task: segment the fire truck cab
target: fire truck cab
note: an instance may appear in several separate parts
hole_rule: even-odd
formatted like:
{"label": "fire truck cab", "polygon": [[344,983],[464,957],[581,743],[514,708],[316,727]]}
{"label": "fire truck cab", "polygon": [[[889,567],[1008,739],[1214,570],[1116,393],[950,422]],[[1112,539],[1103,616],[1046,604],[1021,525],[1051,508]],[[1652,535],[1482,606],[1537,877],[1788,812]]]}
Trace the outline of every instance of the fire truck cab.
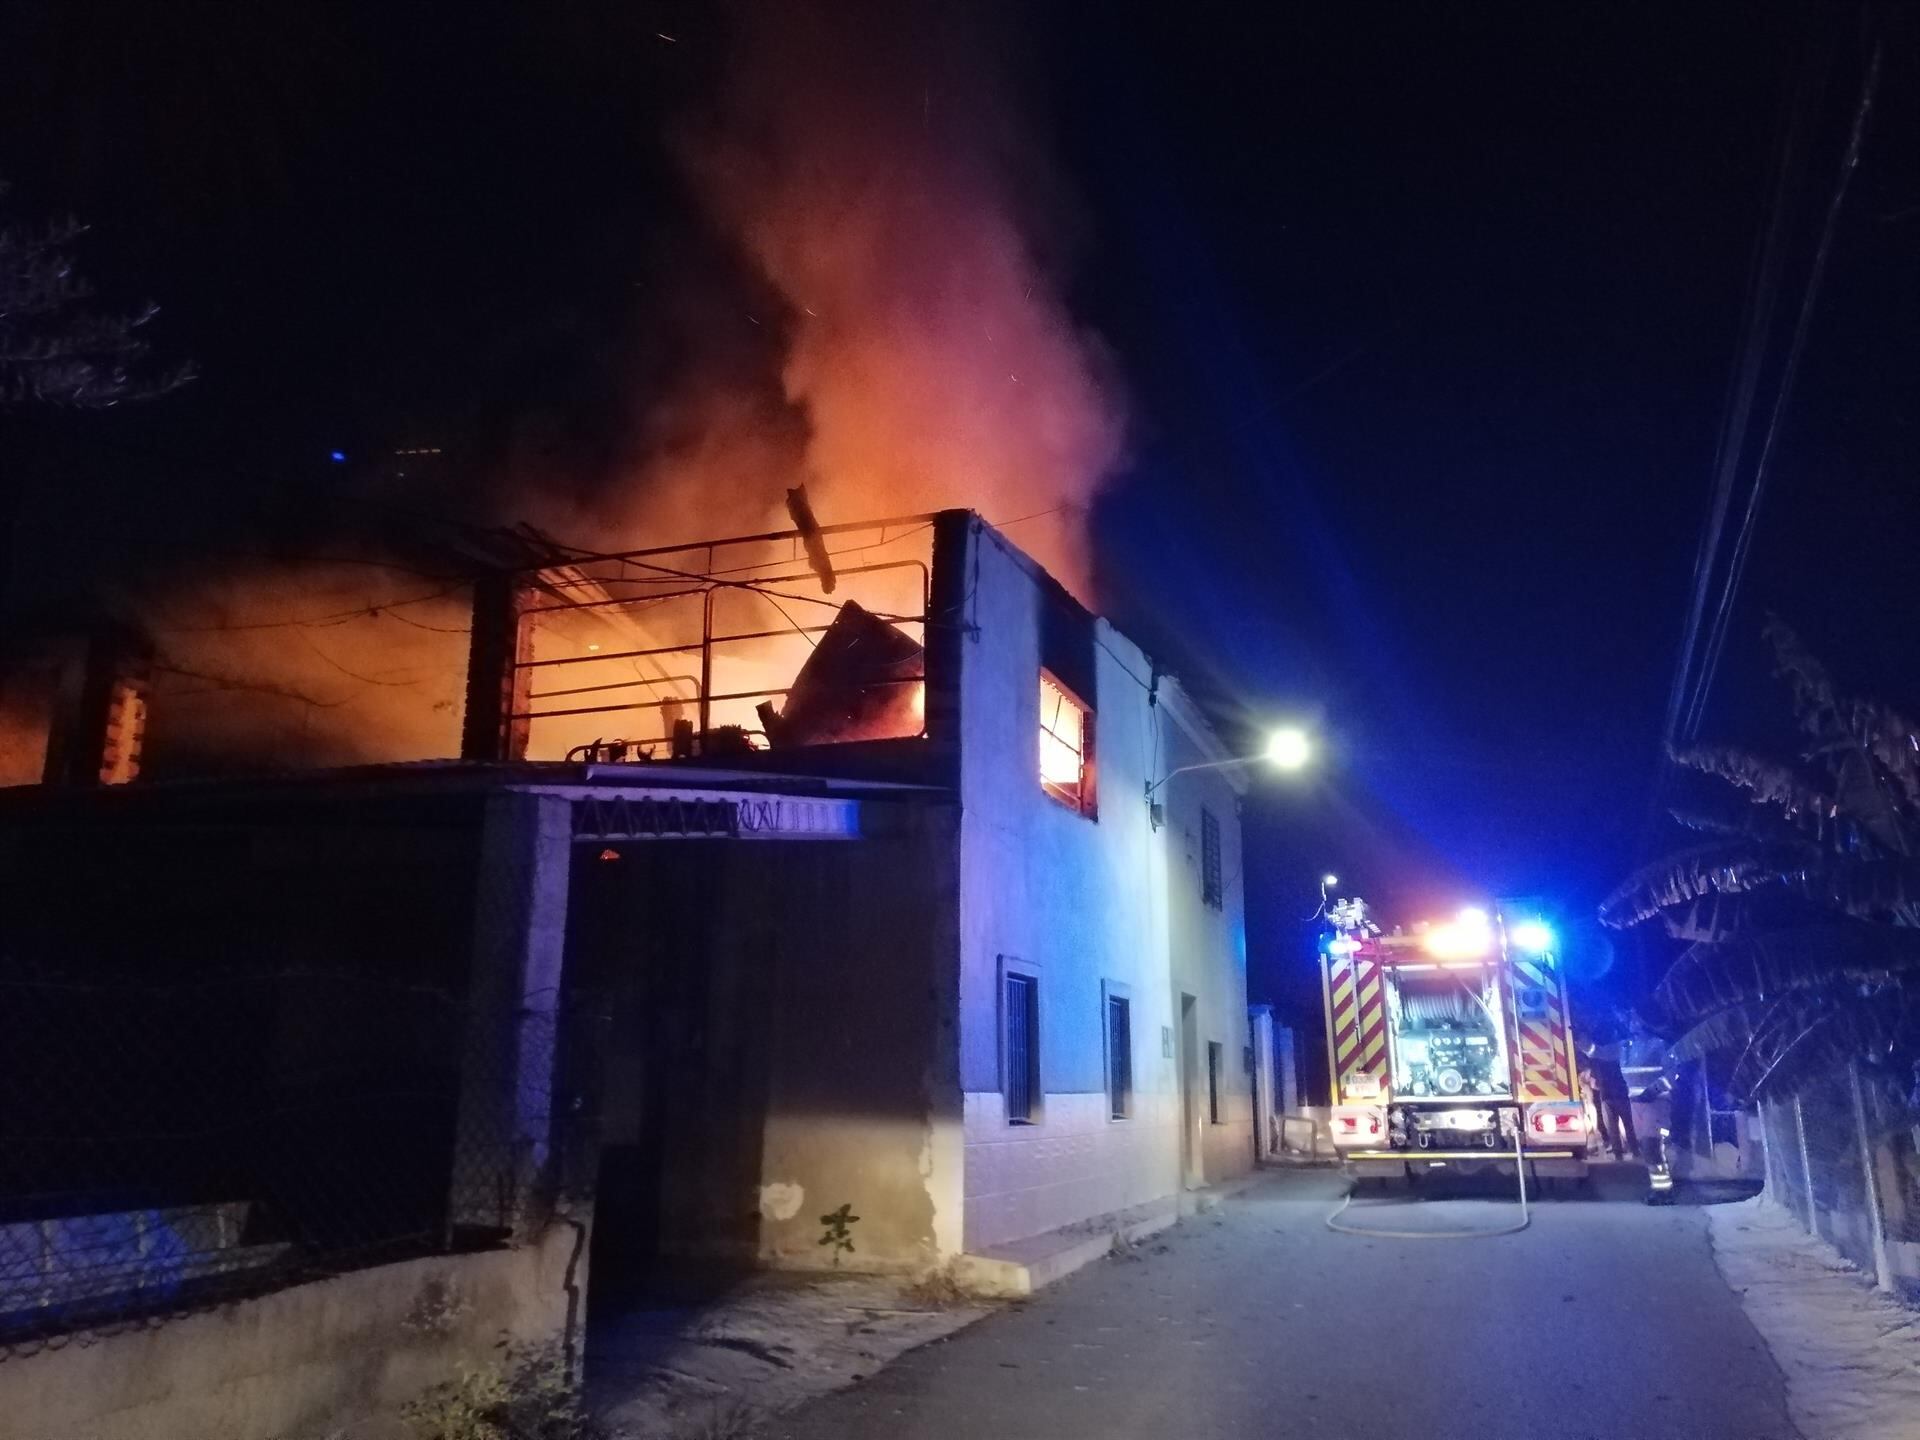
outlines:
{"label": "fire truck cab", "polygon": [[1589,1115],[1581,1093],[1565,988],[1551,927],[1522,910],[1466,908],[1449,921],[1385,933],[1370,921],[1364,901],[1353,899],[1334,903],[1320,948],[1332,1096],[1330,1123],[1334,1147],[1350,1173],[1362,1178],[1418,1178],[1434,1170],[1514,1169],[1523,1156],[1532,1177],[1581,1178],[1588,1172]]}

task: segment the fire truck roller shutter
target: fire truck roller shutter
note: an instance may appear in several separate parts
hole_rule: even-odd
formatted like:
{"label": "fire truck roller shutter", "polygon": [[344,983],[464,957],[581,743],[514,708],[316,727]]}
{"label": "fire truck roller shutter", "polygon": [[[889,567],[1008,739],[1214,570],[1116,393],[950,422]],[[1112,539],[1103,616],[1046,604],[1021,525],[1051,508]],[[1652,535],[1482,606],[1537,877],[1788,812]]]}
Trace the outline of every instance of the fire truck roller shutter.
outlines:
{"label": "fire truck roller shutter", "polygon": [[1404,1028],[1480,1027],[1477,1022],[1478,1012],[1471,999],[1457,987],[1450,992],[1404,995],[1402,1005]]}

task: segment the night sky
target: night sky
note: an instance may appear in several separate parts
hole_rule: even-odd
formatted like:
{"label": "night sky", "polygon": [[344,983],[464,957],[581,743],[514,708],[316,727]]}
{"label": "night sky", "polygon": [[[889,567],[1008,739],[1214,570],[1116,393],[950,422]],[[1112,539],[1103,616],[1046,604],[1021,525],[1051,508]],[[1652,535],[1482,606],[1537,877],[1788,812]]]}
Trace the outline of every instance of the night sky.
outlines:
{"label": "night sky", "polygon": [[[1309,783],[1260,782],[1248,811],[1253,998],[1301,999],[1303,917],[1324,868],[1401,914],[1479,894],[1532,893],[1577,920],[1643,847],[1667,701],[1731,370],[1795,94],[1804,108],[1774,357],[1796,310],[1868,51],[1862,10],[1852,5],[1148,7],[1064,4],[921,10],[961,25],[1018,108],[1041,222],[1029,236],[1125,400],[1126,447],[1091,516],[1103,605],[1207,696],[1230,731],[1283,715],[1311,719],[1329,752]],[[149,408],[78,420],[8,419],[10,469],[32,486],[13,539],[34,596],[70,604],[127,565],[185,565],[246,533],[329,535],[374,522],[364,475],[327,455],[441,443],[464,457],[458,473],[378,498],[431,512],[497,513],[507,456],[537,434],[565,483],[592,488],[619,460],[607,418],[700,360],[688,296],[750,294],[756,281],[691,203],[671,146],[676,124],[710,102],[739,13],[696,4],[203,6],[10,5],[0,158],[12,219],[74,211],[95,225],[83,256],[108,293],[159,300],[156,345],[201,367],[192,389]],[[1882,81],[1779,446],[1705,734],[1776,739],[1759,622],[1773,608],[1850,684],[1915,705],[1912,578],[1920,452],[1920,48],[1912,15],[1886,8]]]}

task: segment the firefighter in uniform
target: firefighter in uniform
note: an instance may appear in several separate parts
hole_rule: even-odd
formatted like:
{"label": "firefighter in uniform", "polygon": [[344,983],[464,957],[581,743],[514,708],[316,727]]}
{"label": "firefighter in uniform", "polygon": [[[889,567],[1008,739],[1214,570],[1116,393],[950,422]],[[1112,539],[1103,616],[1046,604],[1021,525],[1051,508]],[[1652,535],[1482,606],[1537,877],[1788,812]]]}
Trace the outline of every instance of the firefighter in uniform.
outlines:
{"label": "firefighter in uniform", "polygon": [[1604,1045],[1589,1042],[1582,1047],[1586,1080],[1598,1120],[1600,1137],[1617,1160],[1639,1158],[1639,1148],[1628,1087],[1621,1066],[1622,1043],[1616,1040]]}

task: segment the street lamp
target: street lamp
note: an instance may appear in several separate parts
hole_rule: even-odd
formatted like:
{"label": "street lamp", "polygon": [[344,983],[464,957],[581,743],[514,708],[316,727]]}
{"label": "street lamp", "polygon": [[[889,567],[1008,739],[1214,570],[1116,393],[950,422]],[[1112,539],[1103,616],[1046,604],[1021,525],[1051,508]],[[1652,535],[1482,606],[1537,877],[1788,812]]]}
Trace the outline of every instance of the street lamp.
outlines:
{"label": "street lamp", "polygon": [[1157,830],[1164,821],[1164,807],[1155,801],[1156,794],[1175,776],[1193,771],[1220,769],[1252,764],[1264,760],[1278,769],[1291,772],[1301,770],[1312,757],[1312,745],[1307,733],[1296,727],[1283,727],[1272,732],[1264,749],[1259,755],[1232,757],[1221,760],[1193,763],[1177,767],[1157,781],[1147,781],[1145,788],[1151,826]]}
{"label": "street lamp", "polygon": [[1312,748],[1308,735],[1298,727],[1284,727],[1274,731],[1270,736],[1265,752],[1265,758],[1279,769],[1290,771],[1301,769],[1311,760]]}

